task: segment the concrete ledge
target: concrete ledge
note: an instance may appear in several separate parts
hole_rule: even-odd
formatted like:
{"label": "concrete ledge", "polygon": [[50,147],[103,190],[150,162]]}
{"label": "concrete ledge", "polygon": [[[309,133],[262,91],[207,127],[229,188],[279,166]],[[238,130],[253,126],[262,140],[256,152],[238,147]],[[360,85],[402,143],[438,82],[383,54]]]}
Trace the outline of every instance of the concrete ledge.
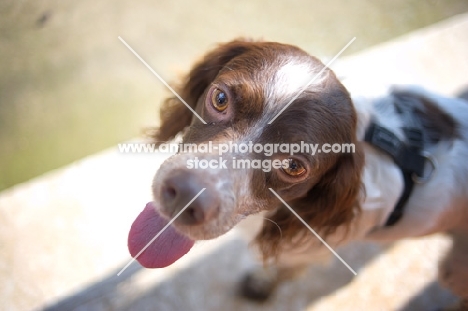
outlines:
{"label": "concrete ledge", "polygon": [[466,73],[468,66],[468,36],[466,32],[468,25],[467,14],[459,15],[440,23],[410,33],[394,40],[373,47],[351,56],[339,60],[333,68],[339,75],[347,78],[348,87],[353,91],[365,94],[371,92],[370,88],[379,88],[379,86],[391,83],[402,84],[416,84],[421,85],[433,91],[450,96],[455,94],[468,85],[468,77]]}
{"label": "concrete ledge", "polygon": [[[435,283],[437,262],[449,244],[445,237],[437,235],[417,240],[403,241],[392,245],[356,244],[341,250],[340,255],[359,272],[355,278],[337,261],[328,266],[313,268],[304,280],[288,283],[280,288],[277,296],[264,305],[256,305],[236,297],[236,281],[254,264],[245,244],[235,231],[216,240],[198,243],[191,253],[169,268],[161,270],[143,270],[135,262],[120,278],[115,275],[130,259],[126,246],[127,233],[132,221],[150,199],[149,189],[153,174],[166,156],[158,154],[122,154],[115,148],[82,160],[72,165],[13,188],[0,194],[0,271],[3,280],[0,284],[0,300],[4,310],[34,310],[46,308],[50,310],[302,310],[429,310],[453,301],[453,296]],[[347,77],[353,90],[366,89],[381,82],[416,83],[449,95],[468,83],[468,15],[462,15],[342,60],[335,68],[339,74]]]}

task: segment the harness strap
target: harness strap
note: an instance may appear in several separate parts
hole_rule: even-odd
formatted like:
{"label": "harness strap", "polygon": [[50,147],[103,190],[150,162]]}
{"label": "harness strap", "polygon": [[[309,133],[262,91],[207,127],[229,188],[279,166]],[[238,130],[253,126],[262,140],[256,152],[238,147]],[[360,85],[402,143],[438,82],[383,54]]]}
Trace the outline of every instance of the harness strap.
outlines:
{"label": "harness strap", "polygon": [[386,153],[391,157],[402,172],[404,183],[404,189],[392,212],[386,222],[384,226],[392,226],[401,219],[406,204],[414,187],[414,175],[420,176],[424,176],[424,167],[426,158],[423,155],[423,149],[424,139],[421,122],[417,117],[412,109],[413,105],[408,104],[408,100],[413,99],[410,97],[406,97],[402,94],[392,94],[395,98],[394,103],[395,109],[401,116],[404,122],[407,126],[403,128],[406,140],[402,141],[391,131],[373,122],[370,125],[366,131],[364,140]]}
{"label": "harness strap", "polygon": [[386,221],[385,226],[392,226],[400,220],[403,215],[404,209],[407,202],[410,196],[414,186],[414,182],[412,176],[412,174],[407,172],[403,172],[404,188],[402,193],[392,212]]}

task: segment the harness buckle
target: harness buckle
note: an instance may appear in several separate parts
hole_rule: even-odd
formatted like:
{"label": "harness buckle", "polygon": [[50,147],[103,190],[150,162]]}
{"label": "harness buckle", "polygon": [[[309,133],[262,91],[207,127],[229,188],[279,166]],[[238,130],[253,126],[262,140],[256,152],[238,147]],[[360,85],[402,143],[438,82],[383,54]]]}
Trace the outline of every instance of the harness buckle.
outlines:
{"label": "harness buckle", "polygon": [[438,167],[438,163],[436,158],[430,153],[426,151],[423,151],[421,155],[425,160],[426,163],[426,161],[430,164],[431,168],[430,173],[425,176],[418,176],[415,172],[411,175],[412,179],[415,183],[421,184],[425,183],[430,180],[435,173]]}

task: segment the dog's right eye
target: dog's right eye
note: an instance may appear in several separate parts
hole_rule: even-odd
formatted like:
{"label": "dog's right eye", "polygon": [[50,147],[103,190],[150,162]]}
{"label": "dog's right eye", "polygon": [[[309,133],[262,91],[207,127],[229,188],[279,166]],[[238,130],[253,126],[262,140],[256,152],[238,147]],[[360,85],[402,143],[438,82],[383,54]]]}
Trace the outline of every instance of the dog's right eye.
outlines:
{"label": "dog's right eye", "polygon": [[212,105],[217,111],[222,112],[228,107],[229,102],[227,94],[221,90],[217,88],[212,92],[211,97],[211,103]]}
{"label": "dog's right eye", "polygon": [[295,177],[297,177],[305,173],[306,172],[306,168],[304,167],[302,163],[294,159],[291,158],[286,160],[288,160],[288,165],[285,167],[283,167],[283,171],[290,176]]}

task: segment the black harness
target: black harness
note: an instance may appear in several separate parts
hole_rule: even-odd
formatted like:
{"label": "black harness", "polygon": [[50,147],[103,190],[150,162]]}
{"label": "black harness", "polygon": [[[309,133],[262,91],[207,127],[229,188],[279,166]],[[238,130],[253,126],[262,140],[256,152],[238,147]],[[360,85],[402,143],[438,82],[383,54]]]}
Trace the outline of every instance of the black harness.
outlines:
{"label": "black harness", "polygon": [[405,141],[401,140],[392,132],[386,128],[381,126],[372,121],[366,131],[364,140],[387,154],[391,157],[402,172],[404,181],[404,189],[393,211],[387,220],[384,226],[391,226],[398,222],[403,215],[404,209],[414,187],[415,182],[422,182],[426,179],[424,176],[424,168],[426,160],[430,159],[434,169],[435,167],[434,162],[427,153],[424,152],[424,133],[422,124],[420,119],[414,110],[414,106],[407,102],[412,98],[406,98],[393,93],[393,96],[398,96],[394,101],[395,110],[401,117],[405,125],[402,129],[405,136]]}

